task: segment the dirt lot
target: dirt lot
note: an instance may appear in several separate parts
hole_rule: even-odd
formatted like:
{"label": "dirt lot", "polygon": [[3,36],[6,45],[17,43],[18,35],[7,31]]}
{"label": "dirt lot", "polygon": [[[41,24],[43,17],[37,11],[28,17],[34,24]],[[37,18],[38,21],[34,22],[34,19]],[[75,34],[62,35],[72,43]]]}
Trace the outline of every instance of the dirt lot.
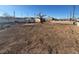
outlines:
{"label": "dirt lot", "polygon": [[29,25],[17,25],[4,31],[0,32],[0,53],[6,53],[13,54],[15,53],[20,54],[18,53],[25,54],[33,54],[31,53],[35,54],[39,54],[37,53],[44,54],[48,54],[46,53],[53,54],[59,54],[63,53],[61,54],[65,53],[69,54],[74,53],[79,53],[79,27],[73,25],[69,25],[65,24],[67,25],[58,24],[46,23],[42,24],[38,23],[39,24]]}

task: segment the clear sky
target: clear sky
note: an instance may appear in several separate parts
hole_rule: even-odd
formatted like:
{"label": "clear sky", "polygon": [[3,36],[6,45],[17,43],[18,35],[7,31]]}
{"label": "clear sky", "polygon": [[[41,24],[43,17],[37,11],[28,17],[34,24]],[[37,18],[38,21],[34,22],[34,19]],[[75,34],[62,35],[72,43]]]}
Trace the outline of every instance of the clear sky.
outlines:
{"label": "clear sky", "polygon": [[[0,16],[4,14],[4,13],[8,13],[9,15],[13,16],[13,11],[15,11],[15,15],[18,16],[23,16],[24,17],[29,16],[33,16],[39,13],[40,12],[47,15],[47,16],[51,16],[57,18],[65,18],[70,17],[70,12],[74,11],[73,10],[73,6],[71,5],[0,5]],[[79,6],[76,6],[75,12],[75,16],[78,17],[79,17]]]}

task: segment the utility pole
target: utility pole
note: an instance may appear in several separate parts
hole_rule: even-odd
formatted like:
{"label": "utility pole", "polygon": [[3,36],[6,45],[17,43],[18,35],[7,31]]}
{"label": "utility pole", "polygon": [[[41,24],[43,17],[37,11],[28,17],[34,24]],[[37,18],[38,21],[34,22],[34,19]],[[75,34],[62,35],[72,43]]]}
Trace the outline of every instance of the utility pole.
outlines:
{"label": "utility pole", "polygon": [[15,18],[15,11],[13,11],[13,15]]}
{"label": "utility pole", "polygon": [[75,4],[73,7],[73,20],[75,20]]}
{"label": "utility pole", "polygon": [[72,15],[72,12],[70,10],[70,21],[72,21],[72,17],[71,19]]}
{"label": "utility pole", "polygon": [[13,11],[13,19],[15,23],[15,11]]}

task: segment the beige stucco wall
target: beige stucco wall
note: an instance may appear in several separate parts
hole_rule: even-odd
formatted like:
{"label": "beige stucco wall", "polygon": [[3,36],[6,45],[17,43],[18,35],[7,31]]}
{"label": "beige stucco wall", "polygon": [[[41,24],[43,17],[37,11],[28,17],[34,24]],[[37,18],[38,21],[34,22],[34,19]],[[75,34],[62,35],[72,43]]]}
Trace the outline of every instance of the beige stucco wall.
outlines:
{"label": "beige stucco wall", "polygon": [[55,23],[66,24],[73,24],[73,21],[51,21],[51,23]]}
{"label": "beige stucco wall", "polygon": [[40,20],[41,19],[37,18],[36,17],[35,22],[40,22]]}
{"label": "beige stucco wall", "polygon": [[77,26],[79,26],[79,22],[76,22]]}

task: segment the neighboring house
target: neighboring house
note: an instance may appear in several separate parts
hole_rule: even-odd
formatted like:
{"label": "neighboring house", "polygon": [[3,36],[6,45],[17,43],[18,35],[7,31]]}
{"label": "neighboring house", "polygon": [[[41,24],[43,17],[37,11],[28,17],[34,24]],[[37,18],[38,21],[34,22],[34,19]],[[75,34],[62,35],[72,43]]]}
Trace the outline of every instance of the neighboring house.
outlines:
{"label": "neighboring house", "polygon": [[78,22],[77,20],[76,25],[79,26],[79,21]]}
{"label": "neighboring house", "polygon": [[14,19],[13,17],[0,17],[0,23],[5,23],[10,22],[14,22],[13,18]]}
{"label": "neighboring house", "polygon": [[14,18],[12,17],[6,17],[0,16],[0,29],[6,28],[12,26],[14,23]]}
{"label": "neighboring house", "polygon": [[20,23],[31,23],[40,22],[40,18],[36,17],[0,17],[0,23],[7,23],[11,22]]}
{"label": "neighboring house", "polygon": [[52,21],[53,18],[52,17],[48,17],[47,19],[48,21]]}
{"label": "neighboring house", "polygon": [[30,23],[34,23],[35,22],[35,18],[33,17],[28,17],[27,22]]}
{"label": "neighboring house", "polygon": [[79,19],[74,19],[76,20],[72,23],[75,25],[79,26]]}
{"label": "neighboring house", "polygon": [[17,17],[13,20],[17,23],[26,23],[26,18]]}
{"label": "neighboring house", "polygon": [[35,18],[35,22],[37,23],[41,22],[40,18]]}

